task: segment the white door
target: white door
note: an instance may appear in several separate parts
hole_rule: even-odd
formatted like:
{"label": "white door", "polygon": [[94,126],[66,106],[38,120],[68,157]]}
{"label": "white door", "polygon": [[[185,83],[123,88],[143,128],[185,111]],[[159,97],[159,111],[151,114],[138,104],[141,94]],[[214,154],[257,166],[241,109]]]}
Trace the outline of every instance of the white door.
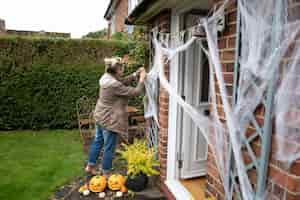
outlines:
{"label": "white door", "polygon": [[[181,61],[183,69],[180,74],[181,78],[180,83],[181,87],[181,93],[186,102],[192,105],[200,112],[207,113],[208,109],[208,82],[209,78],[208,71],[208,65],[207,60],[200,48],[199,41],[193,43],[188,50],[182,56],[182,61]],[[208,149],[207,143],[204,137],[200,131],[196,126],[190,117],[185,113],[181,111],[181,154],[179,155],[180,178],[184,179],[196,177],[205,175],[206,173],[207,147]]]}

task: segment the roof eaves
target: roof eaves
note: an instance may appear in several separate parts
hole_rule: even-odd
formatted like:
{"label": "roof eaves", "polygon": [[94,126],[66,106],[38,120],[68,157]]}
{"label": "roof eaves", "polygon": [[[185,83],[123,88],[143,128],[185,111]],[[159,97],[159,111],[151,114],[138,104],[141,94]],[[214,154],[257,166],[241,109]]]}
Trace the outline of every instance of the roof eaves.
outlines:
{"label": "roof eaves", "polygon": [[125,20],[125,24],[130,25],[135,25],[135,19],[139,17],[139,15],[146,11],[148,7],[152,4],[158,0],[142,0],[133,10]]}
{"label": "roof eaves", "polygon": [[112,11],[115,0],[110,0],[109,4],[105,12],[104,17],[106,20],[110,20],[109,19],[111,16]]}

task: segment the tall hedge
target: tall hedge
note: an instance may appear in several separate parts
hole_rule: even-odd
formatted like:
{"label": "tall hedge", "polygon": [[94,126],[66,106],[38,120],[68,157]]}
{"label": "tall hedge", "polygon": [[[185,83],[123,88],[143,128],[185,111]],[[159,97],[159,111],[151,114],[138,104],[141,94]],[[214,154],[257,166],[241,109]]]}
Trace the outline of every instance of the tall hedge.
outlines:
{"label": "tall hedge", "polygon": [[10,37],[8,38],[0,38],[0,130],[21,129],[62,128],[72,128],[77,126],[76,115],[76,102],[81,96],[86,95],[96,100],[98,93],[98,80],[104,71],[103,57],[107,56],[111,56],[116,54],[121,55],[128,52],[130,44],[118,41],[94,40],[49,39]]}
{"label": "tall hedge", "polygon": [[40,65],[59,64],[65,65],[82,64],[103,64],[103,58],[118,54],[129,53],[130,43],[119,41],[97,40],[87,39],[83,40],[79,39],[57,39],[35,38],[9,37],[0,37],[0,64],[1,70],[9,71],[16,67],[29,67],[36,64]]}

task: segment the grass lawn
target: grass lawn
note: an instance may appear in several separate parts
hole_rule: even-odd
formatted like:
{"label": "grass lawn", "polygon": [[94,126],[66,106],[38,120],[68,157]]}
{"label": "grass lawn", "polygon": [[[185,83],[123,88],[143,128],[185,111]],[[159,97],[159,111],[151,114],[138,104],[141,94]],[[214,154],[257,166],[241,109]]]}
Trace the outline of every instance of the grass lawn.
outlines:
{"label": "grass lawn", "polygon": [[72,178],[83,174],[83,165],[85,158],[82,148],[81,139],[78,130],[45,130],[41,131],[26,131],[0,132],[0,200],[46,200],[54,192],[57,187],[61,186]]}

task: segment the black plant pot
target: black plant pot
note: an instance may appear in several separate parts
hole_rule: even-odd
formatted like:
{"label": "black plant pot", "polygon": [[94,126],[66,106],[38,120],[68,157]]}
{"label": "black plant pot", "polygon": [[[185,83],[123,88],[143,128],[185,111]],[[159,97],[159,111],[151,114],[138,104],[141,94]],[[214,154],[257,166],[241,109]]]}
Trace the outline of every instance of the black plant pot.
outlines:
{"label": "black plant pot", "polygon": [[139,174],[133,177],[134,176],[129,176],[126,180],[125,184],[126,188],[135,192],[138,192],[143,190],[147,187],[148,181],[148,176],[142,173],[140,174]]}

